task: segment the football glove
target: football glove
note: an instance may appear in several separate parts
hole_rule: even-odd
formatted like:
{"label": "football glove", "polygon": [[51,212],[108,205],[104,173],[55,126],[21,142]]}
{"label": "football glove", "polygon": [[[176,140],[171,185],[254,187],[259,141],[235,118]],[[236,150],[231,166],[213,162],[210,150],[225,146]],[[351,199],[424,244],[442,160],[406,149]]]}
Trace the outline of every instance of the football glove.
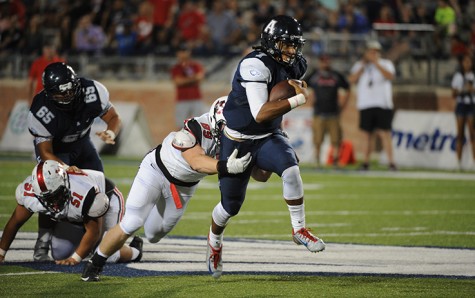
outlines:
{"label": "football glove", "polygon": [[244,172],[249,165],[251,161],[252,158],[250,152],[249,152],[245,155],[239,158],[237,158],[238,151],[236,148],[229,157],[227,161],[219,161],[217,166],[218,172],[218,173],[222,175],[225,174],[238,174]]}

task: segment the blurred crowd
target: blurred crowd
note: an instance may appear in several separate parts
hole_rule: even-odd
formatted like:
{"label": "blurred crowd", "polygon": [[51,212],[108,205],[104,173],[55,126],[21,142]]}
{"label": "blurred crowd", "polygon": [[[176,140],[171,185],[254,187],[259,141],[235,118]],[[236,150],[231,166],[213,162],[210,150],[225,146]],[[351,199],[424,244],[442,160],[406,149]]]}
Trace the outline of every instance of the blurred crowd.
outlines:
{"label": "blurred crowd", "polygon": [[[90,0],[78,1],[56,0],[0,0],[0,55],[19,53],[27,55],[38,55],[44,43],[54,41],[63,55],[75,54],[131,56],[153,54],[171,54],[182,44],[186,44],[197,55],[236,55],[257,41],[264,22],[272,16],[279,14],[290,15],[298,19],[306,32],[328,32],[348,34],[368,34],[375,23],[390,24],[397,23],[434,25],[436,29],[433,33],[434,55],[440,58],[462,55],[475,50],[475,1],[471,0],[386,0],[290,0],[282,1],[260,0],[251,1],[223,0]],[[384,48],[395,60],[401,54],[420,47],[420,31],[410,31],[384,30],[378,34]],[[346,54],[343,46],[337,54]]]}

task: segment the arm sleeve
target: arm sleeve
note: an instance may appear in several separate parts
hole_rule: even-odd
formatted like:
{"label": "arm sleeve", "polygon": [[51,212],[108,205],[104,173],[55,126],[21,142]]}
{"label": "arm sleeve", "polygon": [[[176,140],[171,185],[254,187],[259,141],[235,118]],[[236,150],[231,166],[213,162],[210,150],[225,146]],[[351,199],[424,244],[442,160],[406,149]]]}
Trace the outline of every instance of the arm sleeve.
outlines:
{"label": "arm sleeve", "polygon": [[260,59],[254,58],[250,58],[243,60],[240,66],[240,74],[244,81],[243,86],[246,90],[246,94],[249,104],[251,112],[254,118],[256,118],[262,106],[267,102],[269,93],[267,89],[267,85],[271,80],[271,75],[270,71]]}
{"label": "arm sleeve", "polygon": [[260,59],[254,58],[245,59],[241,62],[239,71],[241,76],[245,82],[256,82],[265,83],[265,84],[269,83],[271,79],[271,75],[270,71]]}
{"label": "arm sleeve", "polygon": [[94,84],[96,88],[99,95],[99,99],[101,103],[102,112],[100,116],[104,115],[112,106],[112,105],[109,99],[109,92],[105,86],[101,83],[97,81],[94,81]]}
{"label": "arm sleeve", "polygon": [[28,128],[31,134],[36,138],[42,138],[51,140],[53,137],[49,130],[44,126],[42,122],[38,120],[32,112],[30,111],[28,114],[27,123],[28,121]]}
{"label": "arm sleeve", "polygon": [[268,98],[268,93],[267,84],[261,83],[252,82],[244,83],[246,91],[246,95],[248,99],[251,112],[255,120],[263,105],[267,102]]}

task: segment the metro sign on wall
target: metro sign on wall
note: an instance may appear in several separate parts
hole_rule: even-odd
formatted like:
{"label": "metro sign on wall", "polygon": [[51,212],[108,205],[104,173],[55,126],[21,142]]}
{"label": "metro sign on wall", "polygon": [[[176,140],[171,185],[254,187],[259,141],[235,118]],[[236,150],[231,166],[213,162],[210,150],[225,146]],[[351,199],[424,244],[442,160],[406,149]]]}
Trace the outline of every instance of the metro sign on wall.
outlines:
{"label": "metro sign on wall", "polygon": [[[400,166],[445,169],[456,169],[458,165],[455,150],[456,126],[455,114],[450,112],[427,112],[398,110],[395,115],[393,122],[392,141],[393,141],[394,157],[397,165]],[[462,162],[462,169],[475,169],[474,162],[471,155],[470,143],[467,138],[463,149]],[[465,134],[468,139],[468,132]]]}

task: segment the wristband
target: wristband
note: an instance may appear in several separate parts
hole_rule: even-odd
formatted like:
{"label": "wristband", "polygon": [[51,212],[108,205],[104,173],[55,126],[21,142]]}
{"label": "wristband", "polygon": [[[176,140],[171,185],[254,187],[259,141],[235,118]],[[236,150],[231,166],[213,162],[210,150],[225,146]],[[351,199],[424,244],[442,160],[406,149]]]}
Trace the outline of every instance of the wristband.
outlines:
{"label": "wristband", "polygon": [[115,140],[116,136],[116,134],[111,130],[109,129],[104,132],[109,135],[112,140]]}
{"label": "wristband", "polygon": [[7,251],[3,249],[0,248],[0,256],[6,257],[5,256]]}
{"label": "wristband", "polygon": [[306,100],[304,95],[300,93],[292,97],[288,98],[288,100],[290,104],[291,109],[293,109],[306,103]]}
{"label": "wristband", "polygon": [[82,257],[80,257],[75,251],[74,254],[70,257],[73,258],[77,263],[78,261],[78,263],[82,261]]}
{"label": "wristband", "polygon": [[217,170],[219,175],[224,175],[229,174],[227,167],[227,161],[221,160],[217,162]]}

